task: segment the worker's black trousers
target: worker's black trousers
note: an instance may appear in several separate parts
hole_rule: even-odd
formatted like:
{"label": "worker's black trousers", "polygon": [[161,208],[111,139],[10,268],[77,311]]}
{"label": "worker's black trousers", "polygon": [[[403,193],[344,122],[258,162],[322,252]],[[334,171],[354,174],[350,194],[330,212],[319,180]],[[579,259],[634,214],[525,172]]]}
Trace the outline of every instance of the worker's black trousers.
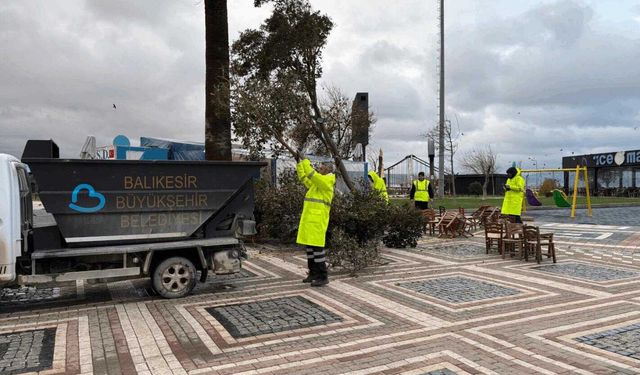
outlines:
{"label": "worker's black trousers", "polygon": [[417,209],[424,210],[429,208],[429,202],[421,201],[415,201],[415,206]]}
{"label": "worker's black trousers", "polygon": [[516,223],[522,224],[523,223],[520,215],[508,215],[513,218],[515,224]]}
{"label": "worker's black trousers", "polygon": [[308,246],[306,249],[307,261],[310,274],[314,280],[326,280],[328,277],[326,262],[326,252],[324,248],[320,247]]}

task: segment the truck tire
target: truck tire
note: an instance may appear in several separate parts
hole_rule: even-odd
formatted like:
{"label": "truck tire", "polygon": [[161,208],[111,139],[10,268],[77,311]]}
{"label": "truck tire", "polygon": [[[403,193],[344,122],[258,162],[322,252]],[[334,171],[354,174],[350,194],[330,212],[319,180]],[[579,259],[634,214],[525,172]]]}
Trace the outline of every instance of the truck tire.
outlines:
{"label": "truck tire", "polygon": [[152,273],[152,282],[154,290],[161,296],[168,299],[184,297],[190,293],[195,286],[197,280],[196,269],[192,262],[186,258],[182,257],[172,257],[163,261],[157,265]]}

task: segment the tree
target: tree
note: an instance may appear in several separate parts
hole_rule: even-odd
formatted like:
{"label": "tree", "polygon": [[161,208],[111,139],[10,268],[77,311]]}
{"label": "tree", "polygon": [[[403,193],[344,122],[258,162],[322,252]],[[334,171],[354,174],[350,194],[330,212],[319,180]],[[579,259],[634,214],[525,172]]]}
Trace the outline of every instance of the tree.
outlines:
{"label": "tree", "polygon": [[[356,189],[341,160],[341,154],[329,130],[318,100],[317,81],[322,75],[322,52],[333,24],[329,17],[313,10],[307,0],[255,0],[254,5],[260,6],[266,3],[274,3],[274,11],[258,29],[245,30],[232,45],[232,69],[234,85],[233,96],[234,130],[244,144],[255,144],[257,149],[278,143],[280,149],[286,149],[295,157],[300,157],[299,152],[313,136],[328,150],[345,182],[351,190]],[[257,113],[242,113],[243,109],[259,107]],[[259,104],[246,103],[253,98],[264,100]]]}
{"label": "tree", "polygon": [[207,160],[231,160],[231,126],[229,92],[229,53],[227,7],[227,0],[205,0],[206,66],[205,101],[205,153]]}
{"label": "tree", "polygon": [[[444,151],[449,154],[451,192],[454,197],[456,195],[455,184],[454,158],[459,146],[459,139],[461,135],[458,118],[456,114],[456,129],[453,128],[450,120],[445,120],[444,129]],[[426,137],[435,141],[437,147],[440,147],[439,142],[439,125],[436,124],[427,134]]]}
{"label": "tree", "polygon": [[462,162],[463,167],[474,173],[484,175],[484,181],[482,187],[483,200],[486,199],[489,180],[491,175],[495,173],[497,156],[489,145],[485,147],[476,148],[466,154],[463,159]]}

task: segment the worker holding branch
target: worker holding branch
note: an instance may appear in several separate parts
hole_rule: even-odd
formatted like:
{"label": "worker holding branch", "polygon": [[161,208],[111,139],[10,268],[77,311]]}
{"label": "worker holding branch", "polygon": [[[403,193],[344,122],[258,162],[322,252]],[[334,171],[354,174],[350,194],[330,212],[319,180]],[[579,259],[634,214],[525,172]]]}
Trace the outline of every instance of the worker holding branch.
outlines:
{"label": "worker holding branch", "polygon": [[368,177],[372,185],[372,188],[378,192],[383,199],[387,202],[389,202],[389,198],[388,195],[385,181],[380,177],[378,175],[375,171],[372,170],[368,172]]}
{"label": "worker holding branch", "polygon": [[307,191],[305,195],[303,209],[299,224],[296,243],[307,246],[306,251],[309,274],[303,281],[317,287],[328,284],[328,273],[326,263],[326,234],[329,222],[331,206],[334,194],[336,179],[333,169],[333,165],[329,163],[323,163],[319,166],[317,171],[313,169],[309,160],[303,158],[296,152],[296,159],[300,161],[296,165],[298,179],[303,183]]}

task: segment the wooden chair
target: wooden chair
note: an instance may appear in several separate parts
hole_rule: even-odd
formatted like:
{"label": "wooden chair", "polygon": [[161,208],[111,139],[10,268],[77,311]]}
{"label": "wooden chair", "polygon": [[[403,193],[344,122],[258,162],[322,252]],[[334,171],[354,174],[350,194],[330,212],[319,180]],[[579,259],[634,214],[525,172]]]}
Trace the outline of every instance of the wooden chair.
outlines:
{"label": "wooden chair", "polygon": [[484,211],[490,207],[489,205],[482,205],[476,210],[468,217],[469,223],[474,227],[472,228],[476,229],[482,225],[482,221],[481,219]]}
{"label": "wooden chair", "polygon": [[508,221],[503,221],[504,228],[504,237],[502,241],[502,255],[503,259],[506,258],[507,253],[511,256],[516,256],[516,255],[520,258],[524,257],[526,261],[528,258],[528,254],[524,250],[524,241],[523,226],[522,224],[512,223]]}
{"label": "wooden chair", "polygon": [[542,246],[547,246],[547,258],[552,257],[553,263],[556,263],[555,245],[553,241],[553,233],[546,233],[541,235],[538,227],[534,226],[524,225],[523,228],[525,257],[528,258],[528,254],[534,255],[538,264],[542,261]]}
{"label": "wooden chair", "polygon": [[422,210],[422,214],[426,221],[425,229],[424,231],[426,234],[427,228],[430,236],[435,236],[435,229],[439,222],[439,221],[436,216],[436,213],[434,209],[424,209],[426,210]]}
{"label": "wooden chair", "polygon": [[468,226],[468,224],[465,217],[463,213],[458,212],[457,215],[457,220],[455,225],[457,225],[453,229],[455,233],[456,234],[463,237],[468,237],[473,236]]}
{"label": "wooden chair", "polygon": [[477,228],[477,224],[472,218],[465,215],[465,210],[461,206],[458,210],[459,217],[463,222],[464,220],[464,230],[463,234],[465,237],[468,236],[473,236],[473,234],[472,230],[476,230]]}
{"label": "wooden chair", "polygon": [[495,246],[499,254],[503,253],[502,252],[502,241],[504,237],[504,225],[499,222],[490,222],[485,224],[484,228],[485,232],[485,236],[486,254],[489,254],[492,247]]}
{"label": "wooden chair", "polygon": [[555,244],[553,238],[553,233],[550,232],[546,233],[540,233],[541,248],[542,247],[547,246],[547,258],[552,258],[553,263],[556,263],[556,259]]}
{"label": "wooden chair", "polygon": [[490,207],[483,211],[483,212],[481,216],[481,221],[482,225],[486,225],[488,222],[492,222],[498,219],[500,214],[500,209],[496,207]]}
{"label": "wooden chair", "polygon": [[464,222],[460,218],[458,212],[448,211],[443,214],[438,224],[439,233],[439,237],[444,237],[442,236],[449,235],[452,239],[458,235],[463,235],[464,231]]}

